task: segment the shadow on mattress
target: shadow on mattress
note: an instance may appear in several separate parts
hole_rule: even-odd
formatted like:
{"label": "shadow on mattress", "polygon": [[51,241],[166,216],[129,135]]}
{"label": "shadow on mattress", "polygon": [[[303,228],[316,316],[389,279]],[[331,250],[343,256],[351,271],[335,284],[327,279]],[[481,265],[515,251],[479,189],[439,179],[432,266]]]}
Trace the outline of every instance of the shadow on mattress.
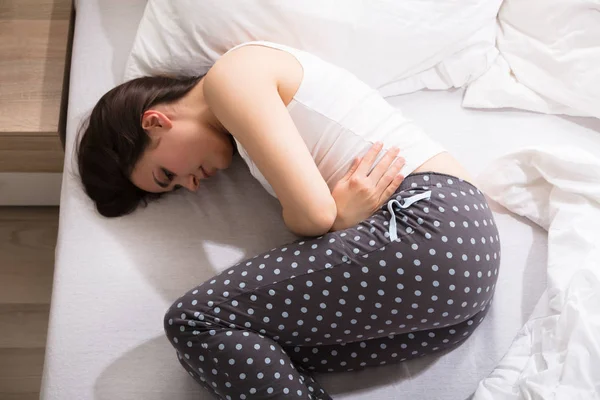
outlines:
{"label": "shadow on mattress", "polygon": [[173,302],[191,288],[204,282],[238,262],[294,240],[296,236],[287,230],[280,215],[281,210],[277,200],[270,196],[252,177],[239,157],[235,157],[233,167],[206,181],[197,193],[182,191],[168,195],[122,219],[104,221],[107,230],[130,260],[127,260],[156,291],[163,298],[169,302]]}
{"label": "shadow on mattress", "polygon": [[[159,336],[127,352],[107,367],[97,379],[94,386],[94,400],[101,400],[162,400],[166,399],[181,400],[212,400],[213,398],[190,377],[180,365],[174,350],[165,337]],[[428,356],[408,362],[371,368],[356,372],[327,374],[327,379],[323,379],[323,375],[315,375],[334,398],[338,395],[351,393],[357,395],[372,394],[377,387],[392,386],[405,379],[409,379],[426,371],[431,364],[435,363],[439,356]]]}

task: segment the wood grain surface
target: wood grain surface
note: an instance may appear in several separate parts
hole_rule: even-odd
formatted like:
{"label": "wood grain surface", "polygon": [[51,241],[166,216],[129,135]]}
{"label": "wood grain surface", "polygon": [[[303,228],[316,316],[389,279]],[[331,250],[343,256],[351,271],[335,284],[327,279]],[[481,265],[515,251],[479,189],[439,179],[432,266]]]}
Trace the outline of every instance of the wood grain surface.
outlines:
{"label": "wood grain surface", "polygon": [[20,400],[39,399],[51,295],[54,264],[54,251],[57,239],[59,207],[0,207],[0,400]]}

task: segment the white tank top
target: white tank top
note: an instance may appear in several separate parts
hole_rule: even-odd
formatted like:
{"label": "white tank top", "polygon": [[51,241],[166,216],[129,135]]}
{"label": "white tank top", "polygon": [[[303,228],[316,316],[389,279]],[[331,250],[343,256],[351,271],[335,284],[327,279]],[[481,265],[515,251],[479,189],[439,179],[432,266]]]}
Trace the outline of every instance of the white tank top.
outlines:
{"label": "white tank top", "polygon": [[[259,45],[279,49],[294,55],[303,68],[304,74],[301,84],[287,108],[300,134],[330,190],[347,173],[354,159],[365,154],[374,142],[381,141],[386,149],[396,145],[400,150],[400,155],[407,161],[401,172],[406,177],[430,158],[446,150],[439,144],[430,138],[412,121],[404,117],[400,110],[392,106],[376,91],[345,69],[336,66],[310,53],[283,45],[262,41],[252,41],[237,46],[228,51],[247,45]],[[235,140],[239,153],[248,166],[251,173],[271,195],[276,196],[274,190],[251,159],[239,141]],[[382,150],[377,161],[385,154]]]}

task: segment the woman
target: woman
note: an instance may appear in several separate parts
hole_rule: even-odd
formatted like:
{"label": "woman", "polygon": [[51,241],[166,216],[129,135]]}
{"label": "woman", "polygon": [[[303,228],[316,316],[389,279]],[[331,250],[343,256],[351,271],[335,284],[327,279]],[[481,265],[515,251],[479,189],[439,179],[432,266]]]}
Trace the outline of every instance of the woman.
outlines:
{"label": "woman", "polygon": [[500,258],[500,243],[494,219],[483,194],[469,182],[471,177],[452,156],[354,75],[307,52],[268,42],[249,42],[231,49],[201,78],[139,78],[109,91],[95,107],[77,153],[83,185],[103,216],[119,216],[133,211],[139,203],[181,187],[196,191],[204,180],[229,166],[236,148],[262,186],[279,199],[286,227],[305,238],[239,263],[190,291],[175,302],[165,316],[166,333],[188,373],[219,399],[254,399],[271,398],[330,399],[310,372],[347,371],[406,360],[452,348],[466,339],[483,320],[493,296]]}

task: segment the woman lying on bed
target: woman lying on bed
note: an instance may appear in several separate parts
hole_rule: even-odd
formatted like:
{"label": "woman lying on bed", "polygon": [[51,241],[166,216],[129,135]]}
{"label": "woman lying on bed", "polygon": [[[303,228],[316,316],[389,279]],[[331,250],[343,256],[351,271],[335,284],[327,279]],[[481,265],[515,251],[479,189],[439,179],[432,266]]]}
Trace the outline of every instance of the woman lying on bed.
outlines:
{"label": "woman lying on bed", "polygon": [[230,50],[203,77],[185,78],[146,77],[127,82],[107,93],[94,108],[77,152],[82,183],[102,215],[110,217],[128,214],[142,202],[183,186],[193,192],[218,171],[228,168],[237,149],[256,179],[280,201],[286,227],[304,238],[240,263],[185,293],[168,311],[164,321],[167,335],[187,372],[219,399],[251,399],[272,398],[329,399],[325,391],[311,376],[311,372],[348,371],[403,361],[456,347],[468,337],[484,318],[492,299],[500,261],[500,243],[494,219],[482,192],[472,185],[468,174],[450,154],[354,75],[306,52],[267,42],[250,42]]}

